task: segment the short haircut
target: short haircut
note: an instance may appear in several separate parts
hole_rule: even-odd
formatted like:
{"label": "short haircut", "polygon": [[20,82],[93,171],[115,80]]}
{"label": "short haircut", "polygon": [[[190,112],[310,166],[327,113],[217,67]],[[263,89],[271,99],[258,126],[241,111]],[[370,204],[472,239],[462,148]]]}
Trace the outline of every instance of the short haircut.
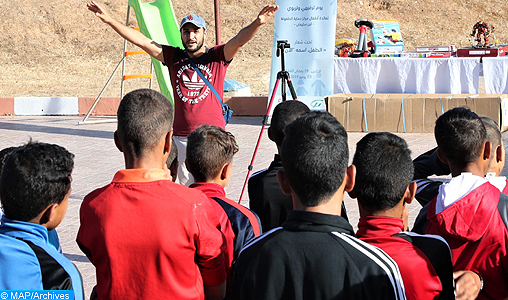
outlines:
{"label": "short haircut", "polygon": [[499,128],[499,125],[493,120],[487,117],[480,117],[486,129],[487,135],[487,140],[491,142],[492,144],[492,151],[494,152],[497,147],[502,144],[502,134]]}
{"label": "short haircut", "polygon": [[17,147],[7,147],[9,148],[5,148],[1,150],[0,151],[0,175],[1,175],[3,167],[5,163],[5,162],[9,156],[13,151],[17,149]]}
{"label": "short haircut", "polygon": [[274,109],[271,120],[270,128],[273,140],[277,145],[281,146],[284,138],[284,129],[286,125],[287,125],[303,114],[309,112],[310,110],[307,105],[300,101],[288,100],[289,101],[284,101],[278,104]]}
{"label": "short haircut", "polygon": [[282,145],[281,154],[282,164],[291,187],[297,195],[304,206],[311,207],[326,203],[342,184],[344,179],[349,157],[346,131],[336,118],[326,112],[308,112],[285,127],[285,137]]}
{"label": "short haircut", "polygon": [[127,93],[121,101],[117,112],[118,124],[117,130],[119,138],[127,149],[123,149],[138,158],[142,156],[144,151],[153,149],[164,135],[172,129],[173,121],[173,109],[171,103],[165,96],[158,92],[150,89],[140,89]]}
{"label": "short haircut", "polygon": [[357,144],[353,160],[353,164],[356,168],[356,179],[354,189],[358,200],[361,205],[374,211],[380,211],[390,209],[396,206],[402,199],[408,186],[413,179],[414,169],[410,151],[405,140],[391,133],[385,132],[376,132],[365,135]]}
{"label": "short haircut", "polygon": [[233,135],[221,128],[213,125],[203,125],[199,127],[187,137],[186,159],[188,171],[192,174],[196,182],[206,182],[218,176],[225,164],[232,162],[233,157],[238,151],[238,146]]}
{"label": "short haircut", "polygon": [[34,142],[30,142],[25,145],[17,148],[11,153],[5,163],[0,181],[0,197],[5,215],[8,219],[27,222],[35,218],[41,213],[50,205],[54,203],[61,203],[71,188],[71,174],[74,166],[73,155],[64,148],[58,145]]}
{"label": "short haircut", "polygon": [[477,161],[480,157],[483,145],[486,141],[487,137],[487,133],[483,123],[476,113],[465,107],[458,107],[447,111],[437,119],[434,131],[436,141],[439,149],[448,161],[450,163],[462,168],[469,163]]}

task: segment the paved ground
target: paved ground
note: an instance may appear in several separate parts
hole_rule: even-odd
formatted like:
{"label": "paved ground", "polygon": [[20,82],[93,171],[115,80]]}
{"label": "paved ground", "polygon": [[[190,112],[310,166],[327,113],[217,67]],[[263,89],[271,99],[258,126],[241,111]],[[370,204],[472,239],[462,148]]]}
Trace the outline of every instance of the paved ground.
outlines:
{"label": "paved ground", "polygon": [[[53,117],[45,116],[43,117],[0,117],[0,149],[25,143],[30,139],[42,142],[55,143],[64,146],[71,152],[75,154],[75,168],[73,174],[73,189],[66,218],[57,229],[65,256],[75,263],[82,274],[87,298],[95,282],[95,268],[82,253],[75,243],[75,239],[79,225],[79,208],[82,200],[87,193],[110,182],[115,172],[124,167],[122,154],[114,147],[113,134],[117,123],[78,125],[82,118],[75,116],[59,116]],[[232,121],[226,128],[235,135],[240,148],[239,153],[235,156],[233,177],[226,190],[230,199],[238,199],[244,183],[246,174],[261,127],[261,117],[233,117]],[[414,157],[435,146],[435,142],[432,134],[409,134],[399,134],[408,142]],[[276,151],[275,145],[268,138],[265,131],[254,164],[254,171],[267,167],[271,161]],[[345,201],[351,223],[355,228],[358,220],[358,210],[355,201],[347,197]],[[349,142],[351,158],[357,141],[363,137],[365,133],[349,133]],[[409,207],[411,225],[420,208],[415,200]],[[249,196],[244,194],[242,203],[247,205]],[[507,144],[508,135],[504,133],[503,138]],[[505,167],[504,174],[508,173]]]}

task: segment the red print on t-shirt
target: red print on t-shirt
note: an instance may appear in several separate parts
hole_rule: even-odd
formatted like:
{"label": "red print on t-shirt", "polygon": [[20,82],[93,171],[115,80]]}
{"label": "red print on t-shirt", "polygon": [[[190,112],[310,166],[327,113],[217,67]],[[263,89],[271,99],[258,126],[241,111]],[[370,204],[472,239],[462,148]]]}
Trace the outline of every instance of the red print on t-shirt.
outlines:
{"label": "red print on t-shirt", "polygon": [[[186,64],[188,65],[181,66],[177,73],[177,78],[176,80],[177,84],[175,88],[179,98],[184,102],[188,102],[190,104],[195,104],[201,101],[207,97],[210,93],[210,89],[193,68],[190,64]],[[206,65],[198,64],[197,66],[205,77],[211,84],[212,81],[212,73]]]}

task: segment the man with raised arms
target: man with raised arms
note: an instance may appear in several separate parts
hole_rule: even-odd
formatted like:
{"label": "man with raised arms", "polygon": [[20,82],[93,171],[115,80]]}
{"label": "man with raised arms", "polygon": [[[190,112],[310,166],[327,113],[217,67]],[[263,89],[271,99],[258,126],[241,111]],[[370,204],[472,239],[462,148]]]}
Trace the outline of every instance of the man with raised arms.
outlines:
{"label": "man with raised arms", "polygon": [[124,25],[111,17],[105,10],[94,1],[87,3],[88,9],[104,22],[112,27],[120,36],[144,50],[154,58],[160,61],[168,67],[173,88],[175,112],[174,127],[174,139],[178,148],[179,166],[178,179],[180,183],[189,185],[194,181],[185,166],[186,137],[199,126],[205,124],[218,126],[224,129],[226,124],[222,112],[222,106],[212,90],[201,80],[191,64],[190,59],[198,66],[201,72],[222,98],[226,71],[228,66],[243,45],[253,38],[263,24],[267,22],[279,7],[275,5],[269,5],[264,7],[252,23],[239,31],[237,35],[224,44],[211,47],[203,47],[207,34],[205,21],[199,16],[194,14],[189,14],[182,19],[180,26],[181,39],[185,50],[176,47],[161,45],[134,29]]}

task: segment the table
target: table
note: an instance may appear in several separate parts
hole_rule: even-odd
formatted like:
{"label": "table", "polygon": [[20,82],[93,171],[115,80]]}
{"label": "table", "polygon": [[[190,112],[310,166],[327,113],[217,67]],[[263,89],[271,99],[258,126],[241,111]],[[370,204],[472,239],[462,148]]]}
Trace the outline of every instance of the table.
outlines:
{"label": "table", "polygon": [[485,89],[487,94],[508,94],[508,58],[505,56],[501,57],[483,57],[483,74],[485,82]]}
{"label": "table", "polygon": [[[402,58],[398,57],[388,58],[343,58],[339,57],[334,59],[334,93],[420,93],[433,94],[437,93],[458,94],[477,94],[479,90],[479,79],[481,67],[480,59],[476,57],[444,58]],[[508,89],[506,77],[508,75],[505,71],[505,87]],[[505,60],[506,65],[505,70],[508,68],[508,60]]]}

